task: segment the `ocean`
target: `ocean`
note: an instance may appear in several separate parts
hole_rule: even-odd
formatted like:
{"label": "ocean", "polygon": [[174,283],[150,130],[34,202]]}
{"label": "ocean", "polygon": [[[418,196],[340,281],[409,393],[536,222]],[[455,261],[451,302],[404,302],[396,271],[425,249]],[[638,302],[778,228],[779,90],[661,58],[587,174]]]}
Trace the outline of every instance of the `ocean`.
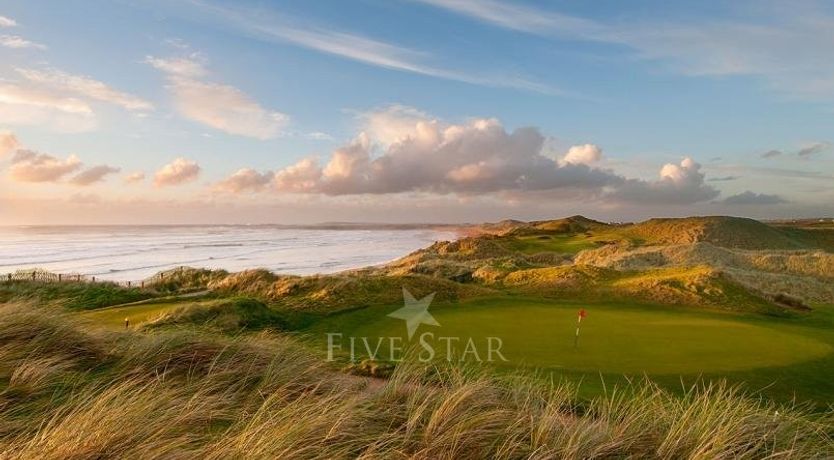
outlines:
{"label": "ocean", "polygon": [[320,273],[324,274],[385,263],[440,240],[452,240],[458,236],[452,232],[423,229],[398,230],[384,229],[300,229],[263,226],[122,226],[54,227],[0,227],[0,274],[36,268],[58,273],[76,273],[114,281],[139,281],[160,271],[179,266],[186,266],[234,271],[257,268],[264,268],[277,273],[306,275]]}

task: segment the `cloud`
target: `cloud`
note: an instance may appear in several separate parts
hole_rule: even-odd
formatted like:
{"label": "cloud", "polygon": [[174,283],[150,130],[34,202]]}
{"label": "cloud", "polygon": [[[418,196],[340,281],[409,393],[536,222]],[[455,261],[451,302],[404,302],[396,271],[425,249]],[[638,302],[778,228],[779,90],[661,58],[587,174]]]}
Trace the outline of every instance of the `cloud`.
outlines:
{"label": "cloud", "polygon": [[149,57],[145,61],[168,75],[168,88],[173,95],[176,108],[181,115],[188,119],[227,133],[261,139],[270,139],[281,135],[283,129],[288,123],[289,117],[282,113],[265,109],[240,90],[232,86],[204,81],[196,78],[205,72],[201,64],[189,59],[166,60]]}
{"label": "cloud", "polygon": [[734,176],[730,175],[730,176],[715,177],[707,179],[707,181],[712,182],[721,182],[732,181],[737,180],[741,178],[741,176]]}
{"label": "cloud", "polygon": [[[594,165],[602,159],[602,149],[594,144],[574,145],[557,160],[545,154],[545,139],[536,128],[519,128],[509,133],[498,120],[486,118],[472,119],[464,123],[447,123],[407,106],[389,106],[358,115],[363,129],[351,142],[335,149],[323,163],[314,158],[306,158],[280,170],[261,172],[248,168],[242,169],[216,185],[216,189],[236,193],[269,190],[284,193],[336,196],[404,194],[416,194],[424,196],[453,195],[461,199],[491,196],[495,199],[514,202],[559,197],[580,197],[583,201],[613,204],[686,205],[712,200],[721,193],[707,184],[700,164],[688,157],[679,163],[662,165],[657,180],[630,179]],[[735,180],[734,176],[717,180]]]}
{"label": "cloud", "polygon": [[87,186],[104,180],[107,175],[116,173],[120,171],[120,168],[113,167],[108,165],[100,165],[91,167],[79,173],[70,179],[71,184],[81,186]]}
{"label": "cloud", "polygon": [[154,184],[158,187],[179,185],[196,180],[201,170],[200,166],[195,161],[177,157],[174,161],[164,166],[155,173],[154,180]]}
{"label": "cloud", "polygon": [[0,158],[1,158],[17,150],[20,146],[20,145],[16,137],[13,133],[0,131]]}
{"label": "cloud", "polygon": [[590,165],[601,160],[602,156],[602,152],[601,148],[593,144],[585,144],[583,145],[578,145],[570,147],[563,159],[564,163],[577,165],[580,164]]}
{"label": "cloud", "polygon": [[406,140],[413,135],[417,126],[421,123],[437,124],[437,120],[433,120],[429,114],[412,107],[396,104],[360,113],[357,116],[363,132],[367,133],[374,141],[387,145]]}
{"label": "cloud", "polygon": [[262,190],[271,184],[274,177],[273,173],[269,171],[262,173],[250,168],[244,168],[237,171],[227,178],[215,185],[215,189],[232,193],[239,193],[247,191],[257,192]]}
{"label": "cloud", "polygon": [[239,90],[231,86],[178,78],[170,82],[175,96],[175,104],[181,114],[187,118],[227,133],[262,139],[270,139],[278,136],[290,120],[286,114],[266,110]]}
{"label": "cloud", "polygon": [[0,28],[9,27],[16,27],[17,25],[16,21],[10,18],[0,15]]}
{"label": "cloud", "polygon": [[593,21],[572,16],[525,6],[520,3],[510,3],[491,0],[417,0],[423,3],[446,9],[490,23],[504,28],[532,33],[540,35],[564,35],[584,37],[594,39],[606,33],[605,27]]}
{"label": "cloud", "polygon": [[330,195],[377,194],[412,192],[472,194],[510,190],[585,189],[592,190],[622,182],[622,178],[611,173],[582,164],[562,164],[541,154],[544,137],[535,128],[520,128],[509,134],[496,119],[475,119],[463,124],[447,124],[435,119],[422,118],[419,111],[395,106],[363,117],[369,130],[361,133],[349,144],[336,149],[322,168],[310,158],[275,173],[278,190],[322,193]]}
{"label": "cloud", "polygon": [[10,175],[14,180],[22,182],[56,182],[81,168],[82,164],[77,156],[71,155],[63,160],[47,154],[38,153],[30,150],[17,150],[11,160]]}
{"label": "cloud", "polygon": [[275,173],[274,178],[275,189],[279,191],[292,192],[311,192],[316,190],[322,173],[321,169],[317,161],[312,158],[305,158],[292,165],[285,168]]}
{"label": "cloud", "polygon": [[797,156],[801,158],[808,158],[819,153],[826,151],[831,148],[831,143],[827,142],[816,142],[805,147],[801,149],[797,152]]}
{"label": "cloud", "polygon": [[719,19],[699,22],[643,21],[633,18],[615,22],[601,22],[522,4],[487,0],[418,0],[498,27],[552,38],[575,39],[633,49],[637,57],[647,61],[662,62],[672,71],[694,76],[744,75],[760,78],[768,88],[794,97],[815,102],[834,101],[834,17],[822,9],[792,4],[774,5],[749,10],[746,18]]}
{"label": "cloud", "polygon": [[16,35],[0,35],[0,46],[13,49],[33,49],[44,50],[47,48],[45,45],[31,41]]}
{"label": "cloud", "polygon": [[80,132],[92,130],[96,127],[97,123],[95,115],[89,104],[80,99],[59,94],[53,91],[37,88],[24,87],[16,84],[0,82],[0,124],[21,125],[33,125],[50,128],[62,132]]}
{"label": "cloud", "polygon": [[720,194],[718,190],[704,183],[705,176],[700,170],[702,166],[687,156],[678,164],[664,164],[659,173],[660,179],[655,181],[647,181],[636,179],[629,179],[609,195],[613,200],[620,201],[647,204],[690,204],[713,199]]}
{"label": "cloud", "polygon": [[688,158],[677,164],[667,164],[660,170],[660,179],[656,181],[628,179],[611,171],[592,166],[602,158],[602,149],[594,144],[573,145],[558,161],[543,154],[544,138],[536,128],[521,128],[509,133],[496,119],[475,119],[459,124],[448,124],[411,107],[391,106],[359,115],[364,129],[353,141],[334,150],[323,165],[316,158],[306,158],[275,172],[260,172],[250,169],[242,169],[217,185],[217,189],[232,192],[271,190],[279,192],[335,196],[370,195],[413,193],[427,195],[456,195],[462,199],[491,195],[503,200],[517,201],[532,197],[581,196],[583,200],[659,204],[691,204],[715,198],[720,192],[704,183],[705,178],[700,165]]}
{"label": "cloud", "polygon": [[203,59],[198,55],[193,55],[189,57],[169,58],[158,58],[147,55],[144,62],[159,70],[167,74],[183,77],[196,78],[205,76],[207,73]]}
{"label": "cloud", "polygon": [[333,140],[332,136],[324,132],[320,132],[316,131],[317,132],[313,132],[307,133],[304,137],[314,140]]}
{"label": "cloud", "polygon": [[[802,159],[807,159],[813,156],[826,151],[830,149],[832,145],[830,142],[814,142],[806,145],[795,152],[796,156]],[[770,159],[784,155],[783,151],[773,149],[761,154],[761,158]]]}
{"label": "cloud", "polygon": [[275,15],[266,17],[263,9],[252,11],[220,7],[203,2],[198,4],[224,21],[228,25],[263,40],[290,43],[305,48],[378,67],[423,75],[482,86],[512,88],[554,95],[570,95],[563,90],[515,75],[476,75],[472,73],[445,68],[427,63],[434,57],[429,53],[396,45],[360,35],[335,30],[331,27],[320,27],[312,26],[298,27],[291,24],[298,21],[283,20]]}
{"label": "cloud", "polygon": [[153,109],[153,104],[137,96],[119,91],[100,81],[84,76],[74,75],[55,69],[40,70],[21,68],[15,68],[17,72],[30,82],[47,86],[61,92],[72,93],[92,99],[116,105],[131,111],[147,111]]}
{"label": "cloud", "polygon": [[737,205],[770,205],[786,203],[787,201],[777,195],[762,194],[749,191],[747,191],[734,195],[728,197],[722,201],[724,204]]}
{"label": "cloud", "polygon": [[137,171],[132,173],[131,173],[124,176],[123,181],[128,184],[133,184],[145,181],[146,174],[142,171]]}

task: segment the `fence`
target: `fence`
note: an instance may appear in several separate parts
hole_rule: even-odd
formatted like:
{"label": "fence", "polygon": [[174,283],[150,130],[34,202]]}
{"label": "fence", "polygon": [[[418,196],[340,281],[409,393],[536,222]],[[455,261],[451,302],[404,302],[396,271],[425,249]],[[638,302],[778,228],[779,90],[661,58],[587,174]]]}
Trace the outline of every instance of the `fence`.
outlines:
{"label": "fence", "polygon": [[92,275],[86,275],[75,273],[55,273],[40,269],[20,270],[0,276],[0,281],[7,282],[22,281],[26,281],[50,283],[73,282],[78,283],[103,283],[114,284],[130,288],[140,288],[151,287],[175,278],[184,273],[187,267],[179,267],[165,271],[160,272],[146,279],[137,281],[116,281],[103,279]]}

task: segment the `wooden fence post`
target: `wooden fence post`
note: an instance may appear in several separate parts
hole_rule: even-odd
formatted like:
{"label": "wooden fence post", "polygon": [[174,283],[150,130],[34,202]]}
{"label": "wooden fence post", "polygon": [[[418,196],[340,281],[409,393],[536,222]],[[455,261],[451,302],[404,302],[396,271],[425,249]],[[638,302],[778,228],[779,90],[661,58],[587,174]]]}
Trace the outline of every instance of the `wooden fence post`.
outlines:
{"label": "wooden fence post", "polygon": [[36,271],[33,271],[32,274],[32,280],[34,281],[36,278]]}
{"label": "wooden fence post", "polygon": [[62,280],[62,274],[58,274],[58,281],[61,282]]}
{"label": "wooden fence post", "polygon": [[127,281],[127,287],[130,288],[131,286],[131,281]]}

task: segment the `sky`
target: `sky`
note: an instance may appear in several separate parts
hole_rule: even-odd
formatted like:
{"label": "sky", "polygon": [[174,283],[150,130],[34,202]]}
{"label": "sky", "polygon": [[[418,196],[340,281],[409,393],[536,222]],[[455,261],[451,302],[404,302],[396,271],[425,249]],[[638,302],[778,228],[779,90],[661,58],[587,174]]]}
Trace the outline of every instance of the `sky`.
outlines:
{"label": "sky", "polygon": [[733,215],[767,219],[834,216],[834,4],[814,1],[634,1],[360,0],[350,1],[88,0],[84,2],[5,0],[0,5],[0,225],[65,224],[111,224],[383,222],[480,222],[510,218],[530,220],[580,214],[607,221],[634,221],[656,216]]}

